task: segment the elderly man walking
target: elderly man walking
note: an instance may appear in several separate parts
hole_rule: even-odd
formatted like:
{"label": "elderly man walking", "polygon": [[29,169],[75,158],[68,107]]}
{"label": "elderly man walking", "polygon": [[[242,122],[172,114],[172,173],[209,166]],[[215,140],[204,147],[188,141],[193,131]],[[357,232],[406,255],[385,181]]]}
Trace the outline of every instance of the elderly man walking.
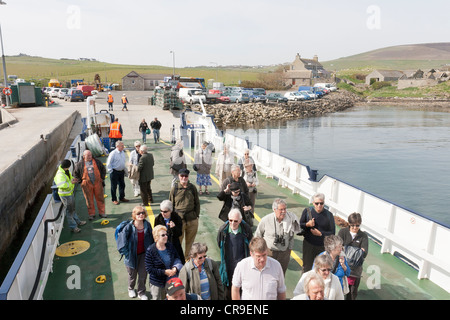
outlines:
{"label": "elderly man walking", "polygon": [[[250,241],[249,247],[251,256],[240,261],[237,265],[234,272],[232,283],[232,300],[286,300],[286,287],[282,268],[279,262],[268,256],[268,248],[264,238],[256,237]],[[241,296],[240,289],[242,289],[242,298]]]}
{"label": "elderly man walking", "polygon": [[74,177],[78,183],[80,183],[86,201],[86,205],[88,210],[89,220],[93,220],[95,216],[95,208],[94,197],[100,217],[106,217],[105,211],[104,188],[104,181],[106,174],[106,170],[103,164],[100,160],[93,158],[92,154],[90,150],[85,150],[83,154],[83,159],[76,164],[74,171]]}
{"label": "elderly man walking", "polygon": [[231,283],[236,266],[239,261],[250,256],[249,243],[252,238],[252,229],[243,219],[239,209],[235,208],[230,210],[228,214],[228,219],[219,229],[217,237],[217,242],[220,249],[221,261],[220,269],[221,279],[225,289],[225,297],[227,300],[231,300]]}
{"label": "elderly man walking", "polygon": [[148,152],[148,148],[145,144],[140,147],[140,152],[141,156],[139,160],[138,168],[139,174],[139,180],[140,192],[144,207],[145,206],[149,206],[149,201],[153,202],[151,186],[151,181],[154,177],[154,172],[153,168],[154,164],[154,158],[152,154]]}
{"label": "elderly man walking", "polygon": [[183,221],[182,235],[180,237],[181,245],[185,237],[185,247],[184,251],[185,255],[185,261],[189,260],[189,253],[196,236],[198,228],[200,211],[200,203],[197,189],[193,184],[189,182],[189,176],[190,170],[182,168],[179,172],[179,180],[171,189],[169,199],[173,204],[175,212],[180,216]]}
{"label": "elderly man walking", "polygon": [[263,217],[260,222],[255,232],[255,236],[264,238],[270,250],[268,255],[279,261],[283,269],[285,275],[289,263],[291,251],[294,245],[294,235],[300,231],[300,226],[299,219],[292,213],[287,211],[287,203],[282,199],[278,198],[274,200],[272,207],[274,212]]}
{"label": "elderly man walking", "polygon": [[[124,150],[124,145],[122,141],[118,141],[115,149],[109,155],[107,161],[107,170],[110,176],[111,182],[111,192],[112,200],[113,204],[118,205],[120,201],[125,202],[129,202],[129,200],[125,198],[125,181],[124,179],[125,175],[128,175],[128,172],[126,164],[126,156]],[[119,188],[119,202],[116,194],[117,189],[117,185]]]}

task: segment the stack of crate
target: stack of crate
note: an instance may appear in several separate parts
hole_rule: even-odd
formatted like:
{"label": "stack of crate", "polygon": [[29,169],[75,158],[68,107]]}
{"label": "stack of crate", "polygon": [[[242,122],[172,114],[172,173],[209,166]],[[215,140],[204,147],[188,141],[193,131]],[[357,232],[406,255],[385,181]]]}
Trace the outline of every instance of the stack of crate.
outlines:
{"label": "stack of crate", "polygon": [[161,107],[164,110],[178,110],[183,109],[183,106],[178,96],[177,92],[173,89],[155,89],[154,94],[153,101],[154,105]]}

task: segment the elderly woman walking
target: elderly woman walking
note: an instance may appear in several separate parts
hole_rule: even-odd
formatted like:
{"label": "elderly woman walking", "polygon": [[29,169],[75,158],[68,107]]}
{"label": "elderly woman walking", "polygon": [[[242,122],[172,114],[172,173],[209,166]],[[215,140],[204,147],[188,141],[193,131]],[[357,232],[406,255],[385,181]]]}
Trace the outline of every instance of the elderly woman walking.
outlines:
{"label": "elderly woman walking", "polygon": [[166,226],[167,230],[168,238],[168,242],[172,243],[175,247],[179,257],[181,261],[184,259],[184,255],[182,247],[179,239],[182,234],[182,230],[183,224],[181,217],[173,210],[173,203],[169,200],[163,200],[160,205],[161,214],[155,218],[155,225],[161,225]]}
{"label": "elderly woman walking", "polygon": [[165,299],[165,283],[171,278],[177,276],[183,265],[179,258],[174,246],[168,241],[167,232],[167,227],[158,224],[153,230],[153,235],[155,242],[147,249],[145,257],[145,267],[149,275],[150,283],[150,291],[152,296],[152,300],[161,300]]}
{"label": "elderly woman walking", "polygon": [[191,248],[190,255],[190,259],[183,267],[180,272],[179,278],[181,279],[185,286],[186,292],[195,293],[201,296],[202,300],[224,300],[224,290],[218,266],[216,262],[208,258],[206,253],[208,249],[207,245],[202,243],[194,243]]}
{"label": "elderly woman walking", "polygon": [[332,270],[333,262],[329,255],[320,255],[315,258],[314,263],[314,269],[302,274],[302,275],[298,283],[293,292],[293,295],[296,296],[304,293],[304,282],[310,273],[316,273],[322,277],[325,283],[324,297],[328,300],[344,300],[344,297],[341,285],[340,286],[339,278],[331,272]]}
{"label": "elderly woman walking", "polygon": [[205,141],[202,145],[200,149],[196,153],[194,159],[194,170],[197,171],[197,178],[196,182],[199,187],[199,194],[201,195],[203,194],[202,190],[202,186],[206,187],[205,188],[205,193],[209,196],[208,186],[212,185],[210,174],[212,162],[212,151],[213,145]]}

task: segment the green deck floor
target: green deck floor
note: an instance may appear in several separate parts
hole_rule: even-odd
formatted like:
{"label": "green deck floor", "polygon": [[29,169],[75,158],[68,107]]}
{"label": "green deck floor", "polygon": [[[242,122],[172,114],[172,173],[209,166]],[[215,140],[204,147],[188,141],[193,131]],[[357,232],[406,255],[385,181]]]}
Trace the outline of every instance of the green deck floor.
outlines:
{"label": "green deck floor", "polygon": [[[141,203],[141,197],[134,197],[130,182],[126,179],[126,198],[130,199],[130,203],[122,203],[117,206],[113,205],[110,198],[110,181],[108,176],[106,180],[106,209],[108,224],[102,225],[102,219],[97,216],[93,221],[88,221],[86,205],[80,188],[76,188],[76,206],[79,217],[88,222],[78,234],[72,234],[66,226],[63,230],[60,239],[60,244],[81,240],[90,242],[90,248],[83,253],[69,257],[54,257],[53,273],[50,274],[44,294],[45,300],[105,300],[129,300],[127,289],[127,274],[123,261],[119,261],[120,256],[116,249],[114,234],[116,226],[122,221],[130,218],[133,207]],[[371,241],[368,257],[364,265],[363,279],[360,286],[359,300],[402,299],[450,299],[450,294],[428,280],[418,280],[416,271],[390,254],[380,254],[380,247]],[[216,241],[217,232],[223,221],[217,218],[223,203],[216,198],[218,191],[217,180],[213,176],[213,185],[210,189],[211,194],[200,196],[201,208],[199,229],[195,241],[208,243],[208,256],[215,260],[221,261]],[[164,142],[158,144],[148,143],[149,149],[155,159],[155,178],[152,182],[153,199],[155,200],[148,209],[150,222],[154,222],[151,214],[158,215],[160,202],[168,198],[172,177],[169,172],[170,145]],[[255,212],[260,218],[272,212],[272,201],[279,196],[287,201],[289,210],[299,216],[308,203],[307,199],[293,194],[290,190],[278,187],[277,181],[260,176]],[[296,236],[292,258],[286,275],[287,299],[292,298],[292,293],[301,275],[302,237]],[[106,275],[106,283],[98,284],[95,280],[99,275]],[[128,150],[132,149],[133,141],[125,140],[125,144]],[[190,181],[195,184],[195,172],[191,170]],[[101,159],[106,164],[106,156]]]}

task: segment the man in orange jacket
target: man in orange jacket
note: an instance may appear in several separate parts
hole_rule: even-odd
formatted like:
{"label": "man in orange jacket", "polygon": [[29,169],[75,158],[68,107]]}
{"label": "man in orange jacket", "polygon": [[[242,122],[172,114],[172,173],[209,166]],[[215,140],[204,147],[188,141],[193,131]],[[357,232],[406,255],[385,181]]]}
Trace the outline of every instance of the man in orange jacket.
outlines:
{"label": "man in orange jacket", "polygon": [[111,92],[109,92],[107,98],[108,105],[109,109],[109,111],[113,111],[113,104],[114,100],[112,95]]}
{"label": "man in orange jacket", "polygon": [[122,139],[123,132],[122,127],[118,121],[118,118],[115,118],[115,120],[112,124],[111,122],[109,136],[111,144],[111,149],[115,149],[115,145],[117,141],[121,141]]}
{"label": "man in orange jacket", "polygon": [[122,99],[123,106],[122,109],[123,112],[125,108],[127,112],[128,110],[127,106],[128,100],[126,96],[126,94],[123,94]]}

